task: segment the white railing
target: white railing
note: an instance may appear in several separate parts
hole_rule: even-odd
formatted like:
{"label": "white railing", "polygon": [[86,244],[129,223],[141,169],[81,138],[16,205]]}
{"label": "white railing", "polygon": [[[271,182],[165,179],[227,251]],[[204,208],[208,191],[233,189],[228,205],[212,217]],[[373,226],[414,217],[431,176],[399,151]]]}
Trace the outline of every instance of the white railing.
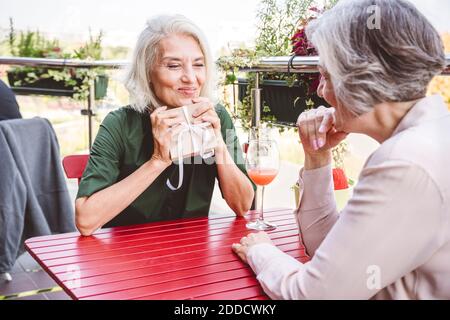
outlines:
{"label": "white railing", "polygon": [[[83,68],[94,68],[101,67],[113,69],[118,68],[122,68],[128,66],[129,62],[125,60],[111,60],[93,61],[70,59],[55,59],[37,58],[15,57],[10,57],[0,56],[0,65],[11,65],[51,67],[58,67],[62,68],[66,67]],[[320,59],[316,56],[294,56],[282,56],[280,57],[267,57],[261,58],[258,64],[250,68],[243,68],[242,71],[249,72],[265,72],[269,71],[274,72],[317,72],[317,67]],[[447,67],[442,74],[450,75],[450,54],[446,54]]]}
{"label": "white railing", "polygon": [[[267,57],[261,58],[258,64],[249,68],[242,68],[241,71],[246,72],[255,72],[257,76],[256,86],[252,91],[252,113],[253,125],[259,124],[260,120],[260,110],[261,96],[260,98],[261,91],[259,83],[259,72],[281,72],[304,73],[311,73],[318,72],[319,56],[281,56],[279,57]],[[70,59],[56,59],[38,58],[16,57],[10,57],[0,56],[0,65],[13,65],[42,67],[63,68],[67,67],[78,68],[95,68],[102,67],[110,69],[119,69],[128,66],[129,62],[124,60],[113,60],[93,61]],[[88,109],[86,113],[89,118],[89,147],[91,146],[92,138],[92,130],[91,125],[92,109],[95,103],[93,94],[89,94]],[[450,54],[446,55],[447,68],[443,71],[442,75],[450,75]],[[89,91],[93,93],[93,88]]]}

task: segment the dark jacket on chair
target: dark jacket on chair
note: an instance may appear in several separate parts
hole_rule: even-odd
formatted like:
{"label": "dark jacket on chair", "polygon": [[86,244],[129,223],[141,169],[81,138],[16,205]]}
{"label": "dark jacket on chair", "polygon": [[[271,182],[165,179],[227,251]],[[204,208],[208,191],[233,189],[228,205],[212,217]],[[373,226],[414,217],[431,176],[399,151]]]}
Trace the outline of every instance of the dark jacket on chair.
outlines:
{"label": "dark jacket on chair", "polygon": [[0,273],[9,271],[17,258],[24,251],[23,246],[24,240],[31,237],[58,233],[75,231],[74,218],[74,212],[61,166],[59,147],[55,133],[48,120],[40,118],[0,121]]}
{"label": "dark jacket on chair", "polygon": [[22,118],[16,98],[14,92],[0,79],[0,120],[5,120]]}

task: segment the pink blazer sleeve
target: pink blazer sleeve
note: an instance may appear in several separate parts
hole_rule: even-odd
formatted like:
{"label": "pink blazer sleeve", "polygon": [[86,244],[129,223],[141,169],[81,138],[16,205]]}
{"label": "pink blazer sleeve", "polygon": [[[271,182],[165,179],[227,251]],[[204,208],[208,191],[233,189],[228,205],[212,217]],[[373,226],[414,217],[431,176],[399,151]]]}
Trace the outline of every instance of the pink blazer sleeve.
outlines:
{"label": "pink blazer sleeve", "polygon": [[[255,245],[249,249],[248,256],[249,263],[267,294],[274,299],[368,299],[427,261],[447,241],[443,235],[448,222],[444,214],[444,201],[439,189],[431,177],[420,167],[403,160],[388,160],[381,164],[366,166],[362,172],[352,198],[337,219],[337,214],[330,186],[329,167],[302,173],[304,182],[316,187],[305,189],[299,210],[300,229],[310,252],[314,254],[310,262],[303,264],[273,246],[266,244]],[[400,296],[407,297],[413,293],[402,292]]]}

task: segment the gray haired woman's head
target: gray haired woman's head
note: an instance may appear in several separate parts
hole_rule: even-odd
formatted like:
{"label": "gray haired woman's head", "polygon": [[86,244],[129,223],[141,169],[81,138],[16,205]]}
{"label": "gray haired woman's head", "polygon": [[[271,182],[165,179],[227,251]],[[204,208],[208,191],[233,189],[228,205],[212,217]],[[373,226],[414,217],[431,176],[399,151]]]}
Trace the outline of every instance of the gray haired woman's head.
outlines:
{"label": "gray haired woman's head", "polygon": [[200,93],[201,97],[206,97],[213,101],[215,83],[214,79],[215,67],[213,60],[206,38],[202,32],[192,21],[181,15],[161,15],[148,20],[146,27],[141,33],[137,41],[133,56],[125,78],[125,85],[130,95],[131,107],[139,112],[143,112],[147,110],[151,111],[161,106],[151,84],[151,71],[157,61],[159,52],[159,44],[161,40],[173,34],[179,34],[191,36],[197,41],[204,56],[204,60],[206,69],[206,78]]}
{"label": "gray haired woman's head", "polygon": [[337,100],[355,114],[360,115],[371,110],[375,104],[383,102],[399,102],[416,100],[425,96],[430,81],[445,68],[445,57],[443,43],[438,33],[425,17],[410,3],[404,0],[341,0],[334,8],[328,11],[320,18],[310,23],[307,29],[307,35],[319,52],[321,64],[330,75]]}

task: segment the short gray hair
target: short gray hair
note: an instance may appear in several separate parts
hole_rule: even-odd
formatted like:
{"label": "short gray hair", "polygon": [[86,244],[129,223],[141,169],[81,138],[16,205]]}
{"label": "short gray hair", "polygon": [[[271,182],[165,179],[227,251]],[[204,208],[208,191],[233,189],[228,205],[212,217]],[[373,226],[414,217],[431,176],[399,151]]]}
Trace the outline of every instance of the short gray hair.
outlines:
{"label": "short gray hair", "polygon": [[[445,68],[445,56],[443,43],[438,33],[430,23],[410,2],[402,0],[341,0],[334,8],[324,13],[322,17],[310,23],[307,28],[307,36],[319,51],[321,64],[330,75],[337,100],[342,103],[354,114],[360,115],[371,110],[375,104],[383,102],[400,102],[414,100],[425,97],[429,82]],[[378,10],[380,19],[378,28],[369,26],[369,18],[374,15],[370,8]]]}
{"label": "short gray hair", "polygon": [[130,95],[131,107],[139,112],[152,111],[156,108],[161,106],[150,84],[151,80],[150,77],[151,69],[154,65],[159,53],[159,42],[163,39],[171,34],[182,34],[192,36],[199,44],[205,59],[206,75],[205,82],[200,93],[200,95],[214,101],[215,97],[214,93],[215,83],[215,67],[210,49],[203,33],[192,21],[181,15],[161,15],[148,20],[145,28],[141,33],[138,39],[133,55],[132,60],[126,74],[124,83]]}

